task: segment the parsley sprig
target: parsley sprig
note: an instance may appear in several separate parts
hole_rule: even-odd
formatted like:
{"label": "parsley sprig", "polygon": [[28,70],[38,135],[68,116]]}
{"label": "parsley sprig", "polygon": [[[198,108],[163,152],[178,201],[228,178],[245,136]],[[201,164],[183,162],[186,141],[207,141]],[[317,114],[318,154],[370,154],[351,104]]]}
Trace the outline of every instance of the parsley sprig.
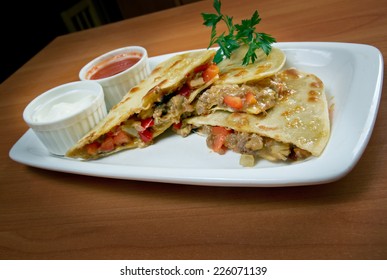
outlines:
{"label": "parsley sprig", "polygon": [[[201,14],[204,21],[204,25],[212,28],[210,42],[208,48],[218,43],[219,48],[214,58],[214,62],[217,63],[221,62],[225,58],[230,58],[232,52],[239,48],[242,45],[247,45],[248,49],[243,60],[243,65],[247,65],[251,62],[254,63],[257,58],[255,51],[258,49],[262,49],[267,56],[271,50],[271,44],[277,41],[272,36],[265,33],[258,33],[255,26],[259,24],[261,20],[257,10],[255,11],[250,19],[241,20],[241,24],[233,24],[233,18],[227,15],[223,15],[221,11],[221,4],[220,0],[214,0],[213,6],[216,11],[216,14],[206,13]],[[228,34],[223,33],[219,35],[217,33],[217,24],[222,20],[226,25],[228,30]]]}

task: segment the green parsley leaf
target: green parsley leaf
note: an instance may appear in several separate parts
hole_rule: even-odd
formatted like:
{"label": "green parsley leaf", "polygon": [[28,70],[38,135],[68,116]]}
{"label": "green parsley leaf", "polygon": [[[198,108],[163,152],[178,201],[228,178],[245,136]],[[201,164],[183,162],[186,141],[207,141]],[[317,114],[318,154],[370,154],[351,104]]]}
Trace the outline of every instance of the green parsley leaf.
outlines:
{"label": "green parsley leaf", "polygon": [[203,24],[207,26],[216,26],[216,25],[222,18],[223,17],[214,14],[202,13],[202,16],[204,20],[204,22]]}
{"label": "green parsley leaf", "polygon": [[[231,54],[242,45],[247,45],[248,49],[243,60],[243,65],[246,65],[250,63],[254,63],[257,58],[255,51],[260,48],[267,55],[271,52],[272,46],[270,45],[277,41],[271,35],[264,33],[260,33],[256,31],[256,26],[260,23],[261,19],[257,10],[253,14],[250,19],[245,19],[241,21],[241,24],[236,24],[234,25],[232,17],[222,14],[221,9],[221,4],[220,0],[214,0],[213,4],[216,14],[204,13],[201,14],[204,21],[204,25],[212,28],[210,42],[208,48],[218,43],[219,48],[214,58],[214,62],[217,63],[221,62],[224,58],[230,58]],[[218,36],[217,31],[217,25],[221,20],[226,24],[228,31],[227,36],[223,33]]]}
{"label": "green parsley leaf", "polygon": [[218,14],[221,14],[221,2],[219,0],[215,0],[213,4],[214,9],[216,10]]}

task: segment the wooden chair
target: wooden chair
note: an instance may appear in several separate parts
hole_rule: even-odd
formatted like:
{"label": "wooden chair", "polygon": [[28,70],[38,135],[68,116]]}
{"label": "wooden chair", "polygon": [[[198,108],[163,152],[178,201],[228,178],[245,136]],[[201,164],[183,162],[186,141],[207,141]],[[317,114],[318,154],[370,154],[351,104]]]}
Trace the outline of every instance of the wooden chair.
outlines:
{"label": "wooden chair", "polygon": [[69,32],[74,32],[102,25],[103,23],[99,16],[96,8],[92,0],[80,0],[80,1],[68,9],[62,12],[61,16]]}

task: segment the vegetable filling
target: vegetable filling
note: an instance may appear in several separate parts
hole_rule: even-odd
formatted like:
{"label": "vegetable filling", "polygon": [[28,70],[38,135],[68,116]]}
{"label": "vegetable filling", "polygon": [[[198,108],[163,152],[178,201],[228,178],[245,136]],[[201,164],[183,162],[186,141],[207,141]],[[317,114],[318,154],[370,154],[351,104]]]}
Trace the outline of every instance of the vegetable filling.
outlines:
{"label": "vegetable filling", "polygon": [[200,128],[200,133],[207,135],[207,146],[215,152],[221,154],[225,154],[227,150],[231,150],[242,155],[241,160],[241,164],[244,166],[253,166],[257,157],[263,158],[270,161],[280,161],[293,160],[291,161],[302,160],[312,155],[309,152],[299,148],[291,144],[279,142],[267,137],[263,137],[255,133],[239,132],[220,126],[204,126]]}
{"label": "vegetable filling", "polygon": [[154,137],[154,133],[165,126],[171,123],[175,125],[180,123],[180,119],[183,114],[188,114],[194,111],[194,108],[190,105],[189,98],[192,92],[206,83],[214,79],[219,72],[218,67],[214,64],[210,63],[197,67],[194,72],[178,90],[170,94],[164,96],[160,102],[156,103],[154,107],[149,110],[143,111],[140,113],[132,116],[126,121],[115,127],[95,141],[85,146],[86,152],[90,155],[95,155],[101,153],[107,153],[112,151],[121,146],[131,145],[139,139],[144,147],[152,143]]}

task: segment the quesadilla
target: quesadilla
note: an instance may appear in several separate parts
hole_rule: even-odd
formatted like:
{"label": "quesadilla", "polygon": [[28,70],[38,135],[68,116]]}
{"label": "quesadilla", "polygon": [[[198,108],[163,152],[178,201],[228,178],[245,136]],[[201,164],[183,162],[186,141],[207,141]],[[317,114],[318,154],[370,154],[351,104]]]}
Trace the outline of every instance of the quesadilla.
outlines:
{"label": "quesadilla", "polygon": [[201,91],[210,86],[218,77],[218,67],[212,63],[215,52],[214,50],[202,50],[178,54],[161,63],[151,72],[150,76],[129,91],[118,104],[113,107],[105,118],[93,129],[76,143],[66,154],[67,157],[89,159],[96,159],[126,149],[141,147],[145,147],[153,143],[153,139],[161,134],[173,124],[179,122],[182,115],[193,110],[191,103]]}
{"label": "quesadilla", "polygon": [[196,110],[198,115],[208,114],[212,111],[219,110],[226,110],[232,112],[244,112],[254,114],[258,114],[267,110],[274,106],[276,93],[267,83],[259,83],[253,88],[245,83],[252,83],[263,80],[267,77],[271,76],[281,70],[286,61],[286,57],[283,51],[277,48],[272,48],[271,52],[267,55],[260,49],[256,50],[257,59],[254,63],[246,65],[241,65],[241,62],[249,46],[244,45],[231,54],[230,58],[222,61],[218,65],[220,71],[219,78],[212,87],[204,92],[197,101]]}
{"label": "quesadilla", "polygon": [[[276,104],[276,92],[272,89],[270,80],[266,79],[281,70],[286,61],[286,56],[284,52],[274,46],[268,56],[259,48],[255,53],[257,57],[254,63],[246,65],[242,65],[243,57],[249,48],[245,44],[233,52],[230,58],[222,60],[218,65],[219,69],[219,79],[216,80],[213,85],[200,94],[195,102],[195,111],[184,117],[191,117],[195,115],[205,115],[213,112],[217,110],[224,110],[232,112],[244,112],[252,114],[258,114],[264,112],[272,107]],[[173,125],[173,130],[178,134],[185,136],[190,133],[189,129],[181,124]],[[254,83],[263,80],[268,82],[261,82],[253,87],[246,83]]]}
{"label": "quesadilla", "polygon": [[[259,114],[225,110],[215,110],[211,113],[185,119],[182,125],[207,135],[207,145],[214,151],[223,155],[229,149],[241,154],[242,165],[252,166],[258,157],[264,158],[271,161],[304,159],[310,156],[320,156],[327,144],[330,134],[330,126],[328,105],[323,82],[315,75],[302,72],[294,68],[290,68],[277,73],[270,77],[247,86],[253,87],[264,88],[268,85],[276,94],[275,105]],[[249,162],[245,163],[246,157]]]}

